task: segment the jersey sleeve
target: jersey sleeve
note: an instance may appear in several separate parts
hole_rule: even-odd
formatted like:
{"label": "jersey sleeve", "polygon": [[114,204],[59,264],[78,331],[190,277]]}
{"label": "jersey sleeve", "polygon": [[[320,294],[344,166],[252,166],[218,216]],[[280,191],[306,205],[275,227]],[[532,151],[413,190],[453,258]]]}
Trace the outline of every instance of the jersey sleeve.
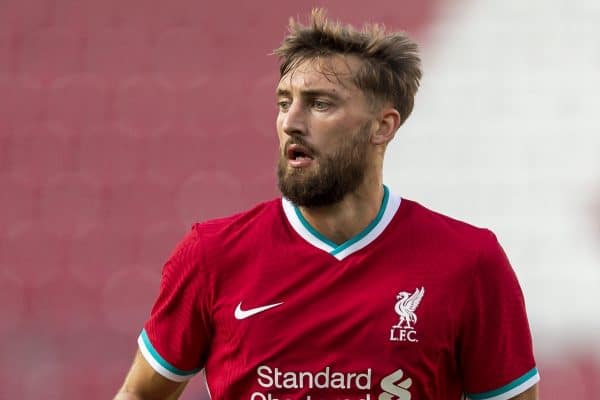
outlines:
{"label": "jersey sleeve", "polygon": [[471,273],[464,306],[464,315],[459,343],[459,367],[462,373],[464,390],[468,399],[507,400],[523,392],[539,381],[539,376],[535,363],[531,335],[526,313],[524,299],[520,285],[508,259],[493,233],[488,232],[489,236],[484,242],[478,261]]}
{"label": "jersey sleeve", "polygon": [[196,226],[177,247],[164,266],[161,278],[159,294],[141,333],[138,338],[139,348],[146,361],[159,373],[166,378],[177,382],[186,381],[202,369],[210,338],[210,324],[208,306],[209,290],[203,258],[202,244]]}

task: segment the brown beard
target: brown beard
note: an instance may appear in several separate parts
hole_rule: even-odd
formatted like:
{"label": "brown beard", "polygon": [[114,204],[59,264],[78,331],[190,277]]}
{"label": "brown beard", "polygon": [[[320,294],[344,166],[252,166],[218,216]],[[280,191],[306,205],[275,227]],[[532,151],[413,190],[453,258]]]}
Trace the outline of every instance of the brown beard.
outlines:
{"label": "brown beard", "polygon": [[[327,206],[340,202],[347,194],[356,190],[363,183],[368,164],[367,154],[369,137],[370,122],[360,127],[359,132],[347,140],[343,140],[338,148],[331,156],[320,153],[314,153],[314,162],[318,162],[317,169],[309,171],[304,169],[288,168],[288,160],[285,150],[280,156],[277,170],[279,191],[296,206],[311,208]],[[301,136],[289,138],[288,142],[307,145]]]}

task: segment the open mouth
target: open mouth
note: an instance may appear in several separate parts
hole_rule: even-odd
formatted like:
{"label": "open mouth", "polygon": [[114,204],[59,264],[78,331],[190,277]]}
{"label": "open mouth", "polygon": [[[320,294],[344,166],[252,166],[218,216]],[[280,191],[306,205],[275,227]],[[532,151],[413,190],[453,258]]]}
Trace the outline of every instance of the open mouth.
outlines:
{"label": "open mouth", "polygon": [[313,162],[313,154],[306,146],[299,144],[290,144],[286,146],[285,154],[288,160],[288,165],[293,168],[302,168],[309,167]]}
{"label": "open mouth", "polygon": [[290,144],[287,149],[287,158],[293,161],[308,160],[312,160],[313,158],[309,150],[305,147],[301,145],[297,144]]}

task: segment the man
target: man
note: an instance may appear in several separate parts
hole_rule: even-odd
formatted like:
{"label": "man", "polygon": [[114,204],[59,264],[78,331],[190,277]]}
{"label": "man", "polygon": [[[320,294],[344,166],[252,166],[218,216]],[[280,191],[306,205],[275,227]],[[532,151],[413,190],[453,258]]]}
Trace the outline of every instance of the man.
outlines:
{"label": "man", "polygon": [[309,27],[292,21],[290,32],[276,53],[281,58],[277,126],[280,148],[277,179],[284,198],[261,204],[246,213],[195,225],[167,262],[163,271],[159,297],[138,340],[139,351],[117,399],[177,399],[188,379],[203,368],[212,399],[302,399],[457,400],[466,396],[471,399],[537,399],[537,374],[522,293],[510,264],[492,233],[432,212],[412,201],[395,196],[381,181],[385,148],[411,112],[421,74],[416,45],[402,33],[387,34],[377,26],[367,26],[362,32],[328,21],[322,11],[315,10]]}

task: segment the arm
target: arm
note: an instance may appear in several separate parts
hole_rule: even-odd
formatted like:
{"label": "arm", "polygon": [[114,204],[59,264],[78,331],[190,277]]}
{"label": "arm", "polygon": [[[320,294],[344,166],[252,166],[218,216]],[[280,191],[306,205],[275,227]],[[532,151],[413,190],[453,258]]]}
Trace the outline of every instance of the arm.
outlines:
{"label": "arm", "polygon": [[138,349],[135,358],[123,384],[113,400],[177,400],[186,386],[185,382],[202,369],[210,340],[210,323],[206,304],[210,287],[206,282],[198,230],[194,228],[177,247],[163,267],[159,293],[149,317],[137,339]]}
{"label": "arm", "polygon": [[125,379],[125,381],[113,400],[177,400],[185,388],[187,382],[175,382],[165,378],[154,370],[151,365],[147,362],[138,350],[136,354],[132,365]]}
{"label": "arm", "polygon": [[510,399],[511,400],[538,400],[539,398],[538,384],[535,384],[534,386],[522,393]]}
{"label": "arm", "polygon": [[479,244],[480,253],[476,263],[472,265],[471,273],[469,277],[467,295],[463,300],[463,326],[459,338],[460,348],[459,357],[467,397],[484,399],[491,398],[518,400],[537,400],[538,396],[534,387],[540,379],[533,353],[533,347],[523,294],[515,273],[506,255],[494,235],[488,232],[487,238],[483,235]]}

